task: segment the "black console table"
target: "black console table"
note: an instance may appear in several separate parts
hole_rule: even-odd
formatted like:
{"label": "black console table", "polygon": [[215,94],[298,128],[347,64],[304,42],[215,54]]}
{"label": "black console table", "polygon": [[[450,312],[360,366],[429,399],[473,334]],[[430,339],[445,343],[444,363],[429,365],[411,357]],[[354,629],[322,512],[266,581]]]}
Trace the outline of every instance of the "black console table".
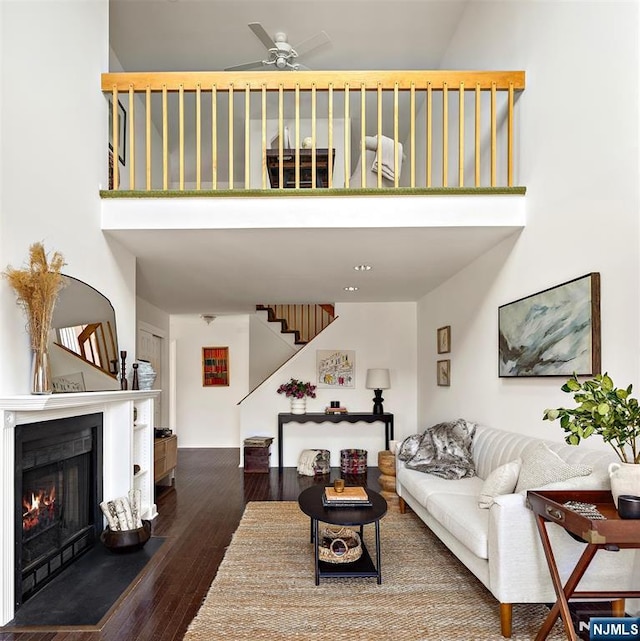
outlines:
{"label": "black console table", "polygon": [[377,414],[365,413],[327,414],[323,412],[315,412],[302,414],[278,413],[278,463],[279,471],[282,472],[283,466],[283,427],[285,423],[293,422],[296,423],[305,423],[309,422],[318,423],[328,422],[335,423],[339,423],[346,422],[351,423],[364,422],[368,423],[381,422],[385,425],[385,449],[389,449],[389,443],[394,437],[394,415],[390,413]]}

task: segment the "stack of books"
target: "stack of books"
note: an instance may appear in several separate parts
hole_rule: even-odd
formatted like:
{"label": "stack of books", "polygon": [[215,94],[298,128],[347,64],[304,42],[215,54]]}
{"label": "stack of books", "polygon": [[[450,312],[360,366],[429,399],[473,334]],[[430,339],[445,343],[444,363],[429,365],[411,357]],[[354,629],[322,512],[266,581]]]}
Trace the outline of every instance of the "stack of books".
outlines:
{"label": "stack of books", "polygon": [[326,407],[325,412],[325,414],[344,414],[348,413],[347,408],[343,407]]}
{"label": "stack of books", "polygon": [[337,493],[333,487],[326,487],[323,496],[323,507],[371,507],[372,503],[366,491],[363,487],[345,487],[343,492]]}

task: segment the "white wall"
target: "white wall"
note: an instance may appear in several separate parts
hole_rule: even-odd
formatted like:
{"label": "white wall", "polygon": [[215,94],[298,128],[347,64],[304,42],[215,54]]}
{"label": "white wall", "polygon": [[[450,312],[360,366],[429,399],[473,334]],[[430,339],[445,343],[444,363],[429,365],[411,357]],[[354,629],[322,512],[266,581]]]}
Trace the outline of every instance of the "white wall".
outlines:
{"label": "white wall", "polygon": [[[73,0],[21,1],[2,2],[0,49],[3,70],[0,79],[0,134],[2,138],[0,149],[0,214],[2,218],[2,233],[0,239],[0,267],[22,265],[27,257],[29,244],[43,240],[46,249],[60,251],[67,261],[65,272],[89,283],[110,299],[116,311],[120,346],[132,350],[135,343],[135,259],[117,243],[106,240],[100,229],[100,203],[98,189],[107,182],[107,104],[99,89],[100,74],[108,69],[108,0],[81,2]],[[0,282],[0,391],[4,394],[29,392],[30,353],[24,318],[6,281]]]}
{"label": "white wall", "polygon": [[[249,333],[248,315],[218,317],[209,325],[197,315],[173,315],[170,322],[171,340],[175,341],[176,401],[176,420],[175,431],[178,436],[180,447],[239,447],[240,441],[239,412],[238,402],[248,393]],[[228,346],[230,362],[230,385],[226,387],[202,387],[202,346]]]}
{"label": "white wall", "polygon": [[[618,384],[639,383],[640,314],[638,309],[639,275],[638,252],[638,4],[626,2],[471,2],[443,63],[444,68],[463,68],[472,60],[477,68],[526,69],[528,86],[521,98],[521,181],[527,188],[527,227],[516,240],[507,240],[424,298],[418,304],[419,416],[424,424],[462,415],[504,429],[561,440],[564,434],[557,424],[542,422],[543,409],[573,402],[559,388],[564,378],[499,379],[497,375],[497,306],[593,271],[601,272],[602,310],[602,365]],[[435,382],[436,328],[445,325],[452,325],[452,386],[438,388]]]}
{"label": "white wall", "polygon": [[[374,303],[358,304],[340,303],[335,306],[337,319],[306,347],[300,351],[241,404],[241,439],[255,434],[277,436],[277,413],[290,411],[290,401],[283,395],[277,394],[277,388],[292,377],[305,381],[316,382],[316,351],[329,349],[354,350],[356,362],[355,389],[317,389],[317,399],[307,399],[307,411],[322,412],[331,400],[338,400],[351,411],[371,412],[373,391],[365,388],[366,369],[382,367],[390,369],[391,389],[384,391],[384,410],[394,414],[396,440],[417,431],[416,412],[416,305],[412,303]],[[306,448],[322,448],[331,450],[332,466],[339,466],[339,449],[352,447],[367,449],[369,466],[377,466],[377,452],[385,447],[382,424],[291,424],[285,425],[284,448],[284,466],[296,466],[300,451]],[[277,465],[277,442],[272,447],[272,465]]]}
{"label": "white wall", "polygon": [[252,390],[271,374],[283,363],[297,352],[300,347],[294,345],[280,332],[275,330],[280,327],[280,323],[270,323],[257,314],[249,315],[250,336],[249,389]]}

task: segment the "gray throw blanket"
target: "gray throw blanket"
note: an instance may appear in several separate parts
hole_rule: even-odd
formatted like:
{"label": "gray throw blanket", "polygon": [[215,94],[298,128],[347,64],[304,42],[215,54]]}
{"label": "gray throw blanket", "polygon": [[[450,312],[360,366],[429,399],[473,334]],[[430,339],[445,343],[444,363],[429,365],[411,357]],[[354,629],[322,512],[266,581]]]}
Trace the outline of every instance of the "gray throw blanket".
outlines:
{"label": "gray throw blanket", "polygon": [[398,457],[405,462],[407,468],[431,474],[443,478],[451,480],[475,476],[475,468],[472,457],[471,448],[477,425],[464,419],[458,419],[451,422],[444,422],[427,429],[421,434],[415,434],[405,439],[400,447]]}

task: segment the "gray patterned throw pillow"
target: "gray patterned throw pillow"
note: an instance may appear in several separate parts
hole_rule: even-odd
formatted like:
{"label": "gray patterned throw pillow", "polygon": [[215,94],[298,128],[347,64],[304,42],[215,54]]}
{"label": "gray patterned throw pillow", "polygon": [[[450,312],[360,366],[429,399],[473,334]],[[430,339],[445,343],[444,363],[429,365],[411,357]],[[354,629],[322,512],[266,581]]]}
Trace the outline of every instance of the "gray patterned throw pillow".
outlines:
{"label": "gray patterned throw pillow", "polygon": [[440,423],[426,430],[423,434],[416,452],[406,463],[406,467],[447,479],[457,479],[474,476],[475,470],[471,452],[471,448],[476,429],[476,425],[463,419],[457,419],[456,421]]}

